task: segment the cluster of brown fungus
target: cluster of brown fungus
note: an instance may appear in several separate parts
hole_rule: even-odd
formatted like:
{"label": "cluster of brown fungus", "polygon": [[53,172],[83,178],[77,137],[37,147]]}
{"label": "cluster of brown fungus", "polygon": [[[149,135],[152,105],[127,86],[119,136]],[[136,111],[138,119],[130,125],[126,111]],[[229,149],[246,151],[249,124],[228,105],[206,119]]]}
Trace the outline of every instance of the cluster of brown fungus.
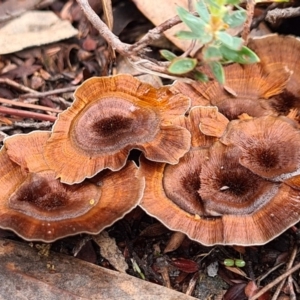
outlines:
{"label": "cluster of brown fungus", "polygon": [[[128,75],[88,79],[76,90],[74,104],[60,115],[51,132],[35,132],[25,135],[17,135],[6,139],[0,154],[1,167],[0,174],[0,227],[12,230],[27,240],[53,241],[59,238],[83,232],[97,233],[114,222],[137,205],[171,229],[185,233],[192,239],[206,245],[222,244],[257,245],[266,243],[300,220],[300,135],[298,110],[300,106],[300,41],[293,37],[273,35],[249,41],[249,45],[257,53],[261,60],[260,64],[243,66],[234,64],[225,67],[226,86],[222,86],[213,80],[205,84],[197,82],[190,84],[177,82],[170,87],[155,88]],[[128,160],[129,152],[134,149],[140,150],[139,168],[134,162]]]}

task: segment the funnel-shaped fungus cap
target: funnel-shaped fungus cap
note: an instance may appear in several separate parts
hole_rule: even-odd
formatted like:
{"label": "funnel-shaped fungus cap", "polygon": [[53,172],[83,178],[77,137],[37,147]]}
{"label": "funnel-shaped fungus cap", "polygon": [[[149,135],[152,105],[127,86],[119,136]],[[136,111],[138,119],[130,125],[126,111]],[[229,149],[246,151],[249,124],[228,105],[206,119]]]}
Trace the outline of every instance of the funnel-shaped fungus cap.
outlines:
{"label": "funnel-shaped fungus cap", "polygon": [[[96,234],[122,217],[127,212],[137,205],[143,193],[144,183],[143,179],[138,177],[136,165],[130,163],[117,173],[107,172],[100,179],[97,184],[87,181],[69,186],[60,182],[55,177],[55,172],[46,169],[33,173],[25,171],[30,168],[34,158],[23,157],[22,147],[25,143],[28,148],[25,152],[30,156],[31,150],[36,160],[42,159],[42,155],[37,153],[34,143],[25,142],[27,137],[31,140],[40,141],[40,145],[45,145],[48,133],[35,132],[28,135],[16,135],[5,140],[5,144],[10,148],[10,153],[14,153],[14,160],[23,164],[26,160],[27,167],[21,166],[10,159],[5,146],[0,150],[0,228],[11,230],[26,240],[37,240],[48,242],[71,235],[82,233]],[[17,153],[12,151],[11,145],[19,149],[19,157],[15,157]],[[37,167],[37,161],[32,166]]]}
{"label": "funnel-shaped fungus cap", "polygon": [[300,217],[300,191],[293,188],[287,184],[271,182],[254,174],[238,163],[238,149],[225,146],[216,141],[216,145],[212,146],[210,157],[207,148],[193,148],[181,158],[179,163],[173,166],[149,161],[142,159],[140,171],[146,180],[146,185],[144,195],[140,205],[146,212],[159,220],[166,226],[172,230],[183,232],[190,238],[206,245],[222,244],[227,245],[244,245],[244,246],[265,244],[299,221]]}
{"label": "funnel-shaped fungus cap", "polygon": [[35,131],[28,134],[23,134],[15,135],[4,140],[4,145],[6,149],[10,159],[16,163],[21,167],[24,172],[30,172],[34,173],[47,170],[49,171],[49,168],[44,159],[43,153],[46,142],[50,136],[50,131]]}
{"label": "funnel-shaped fungus cap", "polygon": [[172,124],[178,125],[187,129],[188,129],[191,134],[191,147],[208,147],[213,144],[217,137],[221,136],[225,130],[228,123],[228,119],[219,112],[217,107],[207,106],[194,106],[189,112],[189,116],[181,116],[174,120]]}
{"label": "funnel-shaped fungus cap", "polygon": [[286,86],[286,90],[298,96],[300,91],[300,66],[299,62],[300,58],[300,39],[293,36],[288,36],[273,34],[255,38],[249,40],[248,46],[258,55],[261,61],[261,64],[266,72],[271,73],[274,80],[278,74],[282,73],[285,68],[291,72],[291,76]]}
{"label": "funnel-shaped fungus cap", "polygon": [[[247,65],[232,64],[228,66],[224,67],[225,72],[226,84],[224,87],[215,80],[205,83],[196,82],[191,84],[190,90],[193,88],[193,93],[188,93],[192,100],[192,106],[201,105],[208,105],[206,103],[217,106],[220,112],[230,120],[235,119],[240,115],[244,113],[254,117],[271,114],[272,110],[265,99],[266,99],[281,92],[284,88],[290,76],[290,72],[284,71],[284,70],[274,78],[271,74],[265,73],[263,71],[259,64]],[[183,86],[187,83],[177,83],[174,88],[179,92],[184,92],[188,89]],[[198,97],[194,96],[198,93]]]}
{"label": "funnel-shaped fungus cap", "polygon": [[[201,165],[207,154],[207,150],[191,150],[179,161],[183,161],[184,166],[175,165],[171,166],[165,164],[148,161],[144,159],[141,160],[140,172],[145,178],[146,182],[145,191],[140,206],[150,215],[156,218],[166,226],[172,230],[183,232],[191,238],[205,245],[211,245],[223,242],[222,231],[222,222],[221,218],[206,218],[205,216],[202,202],[198,192],[200,185],[199,173]],[[164,172],[169,166],[168,174],[166,179]],[[182,176],[178,171],[179,169],[183,171]],[[172,174],[176,176],[173,178],[168,176],[172,176]]]}
{"label": "funnel-shaped fungus cap", "polygon": [[201,186],[199,193],[205,206],[205,211],[211,215],[216,216],[232,214],[235,215],[244,215],[252,213],[263,204],[274,196],[278,189],[277,184],[268,181],[253,173],[239,163],[239,158],[240,152],[238,148],[232,147],[227,147],[219,142],[216,142],[210,149],[210,158],[203,164],[200,176]]}
{"label": "funnel-shaped fungus cap", "polygon": [[190,100],[182,94],[174,94],[166,87],[156,89],[148,84],[142,82],[129,75],[118,75],[113,77],[97,77],[89,79],[82,84],[75,92],[75,100],[71,107],[59,115],[58,119],[54,125],[53,132],[47,144],[45,152],[45,158],[50,168],[55,170],[62,182],[69,183],[81,182],[85,177],[91,177],[100,171],[106,168],[116,171],[124,166],[130,150],[137,149],[143,151],[147,159],[174,164],[190,149],[190,133],[184,128],[170,124],[172,119],[184,114],[190,106]]}
{"label": "funnel-shaped fungus cap", "polygon": [[234,121],[230,122],[226,133],[221,139],[222,143],[227,145],[231,144],[239,148],[241,154],[239,160],[242,165],[258,175],[268,179],[281,180],[294,175],[300,172],[300,131],[296,128],[297,124],[292,120],[286,117],[279,117],[267,116],[248,120]]}

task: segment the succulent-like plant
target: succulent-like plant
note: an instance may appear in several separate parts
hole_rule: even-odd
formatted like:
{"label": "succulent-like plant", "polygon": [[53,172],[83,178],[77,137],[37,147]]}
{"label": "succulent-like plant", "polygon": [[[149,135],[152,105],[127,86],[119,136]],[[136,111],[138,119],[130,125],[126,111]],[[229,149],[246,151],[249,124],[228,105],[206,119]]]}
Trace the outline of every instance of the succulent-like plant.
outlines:
{"label": "succulent-like plant", "polygon": [[177,57],[174,53],[162,49],[161,54],[168,60],[172,62],[167,70],[171,73],[181,75],[193,71],[193,74],[196,79],[205,81],[209,78],[204,74],[195,68],[200,65],[208,65],[216,79],[222,84],[226,81],[222,65],[227,63],[234,62],[245,64],[249,64],[259,62],[258,56],[251,50],[245,46],[242,38],[233,36],[226,31],[227,29],[237,27],[245,23],[247,16],[247,12],[238,5],[240,0],[198,0],[194,3],[197,14],[194,14],[181,7],[176,8],[178,15],[182,22],[188,26],[191,31],[178,31],[177,37],[183,39],[195,40],[200,42],[203,46],[201,50],[201,62],[195,58],[183,57]]}

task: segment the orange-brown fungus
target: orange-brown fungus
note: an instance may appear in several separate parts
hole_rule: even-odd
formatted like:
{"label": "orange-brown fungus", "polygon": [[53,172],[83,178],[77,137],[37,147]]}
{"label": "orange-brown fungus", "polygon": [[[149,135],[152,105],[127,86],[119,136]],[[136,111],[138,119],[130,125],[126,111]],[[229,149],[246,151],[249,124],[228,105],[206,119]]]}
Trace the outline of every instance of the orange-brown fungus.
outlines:
{"label": "orange-brown fungus", "polygon": [[[189,112],[188,117],[184,116],[180,116],[173,121],[174,124],[188,129],[192,136],[191,141],[191,147],[207,147],[211,145],[216,139],[220,135],[222,135],[227,125],[228,121],[225,116],[221,115],[218,111],[217,107],[207,106],[194,106]],[[202,125],[204,125],[204,132],[201,130],[199,130],[199,126],[202,130]]]}
{"label": "orange-brown fungus", "polygon": [[[285,117],[269,117],[251,118],[245,115],[242,121],[238,120],[229,122],[226,128],[222,127],[225,131],[219,140],[209,140],[202,137],[195,129],[206,113],[198,114],[202,107],[193,107],[188,117],[179,117],[181,126],[185,126],[191,130],[193,145],[188,153],[182,157],[177,165],[172,165],[152,162],[142,158],[140,171],[146,180],[146,185],[144,195],[140,205],[146,212],[160,220],[163,224],[172,230],[180,231],[188,235],[192,239],[206,245],[222,244],[227,245],[255,245],[265,244],[299,221],[300,217],[300,175],[287,179],[285,173],[289,167],[288,159],[281,166],[282,181],[271,181],[242,162],[246,150],[242,148],[240,144],[247,145],[248,152],[255,151],[255,146],[266,144],[261,140],[268,140],[271,146],[266,152],[269,156],[274,153],[273,148],[283,147],[283,152],[297,165],[299,146],[295,151],[295,147],[299,142],[299,131],[294,127],[295,122]],[[279,168],[275,170],[267,170],[273,175],[279,175]],[[267,160],[271,163],[266,156],[262,155],[256,159]],[[283,154],[279,150],[279,159]],[[236,139],[230,138],[236,134]],[[285,147],[292,147],[293,151]],[[227,145],[222,144],[223,139]]]}
{"label": "orange-brown fungus", "polygon": [[96,174],[100,171],[107,168],[115,171],[121,169],[124,165],[131,149],[138,149],[144,152],[145,156],[150,160],[175,164],[186,153],[190,146],[190,133],[186,129],[179,126],[172,125],[171,120],[186,113],[191,101],[185,96],[173,93],[166,87],[156,89],[149,85],[140,81],[129,75],[119,75],[112,77],[92,78],[84,82],[75,92],[75,101],[69,109],[60,114],[54,126],[52,134],[47,144],[45,152],[45,158],[50,168],[55,170],[63,183],[77,183]]}
{"label": "orange-brown fungus", "polygon": [[235,215],[242,215],[254,213],[262,204],[269,201],[276,193],[278,189],[277,184],[270,182],[251,172],[250,170],[239,164],[239,149],[232,147],[226,147],[217,141],[210,150],[210,158],[202,166],[202,170],[200,176],[201,185],[199,193],[203,200],[205,211],[209,214],[215,216],[230,214]]}
{"label": "orange-brown fungus", "polygon": [[295,122],[285,117],[280,117],[266,116],[268,117],[255,118],[251,120],[237,121],[233,121],[229,124],[227,132],[220,140],[227,145],[231,144],[237,146],[241,152],[239,160],[242,165],[250,170],[254,173],[265,178],[279,180],[295,175],[300,172],[300,133],[296,126]]}
{"label": "orange-brown fungus", "polygon": [[284,69],[290,71],[291,75],[289,80],[286,86],[287,91],[290,92],[298,97],[300,96],[300,67],[299,63],[300,57],[300,39],[293,36],[288,36],[273,34],[260,37],[249,40],[248,46],[260,57],[261,64],[266,72],[270,73],[274,79],[283,72]]}
{"label": "orange-brown fungus", "polygon": [[[197,82],[190,84],[180,83],[176,83],[173,89],[183,93],[193,89],[193,92],[186,93],[192,98],[192,106],[203,105],[213,105],[217,106],[220,112],[230,120],[237,119],[239,115],[246,113],[251,116],[256,117],[267,115],[272,113],[272,109],[266,100],[272,96],[281,93],[290,77],[290,72],[284,70],[275,77],[271,74],[265,72],[259,64],[247,65],[232,64],[228,66],[224,67],[225,72],[226,84],[223,88],[216,80],[211,81],[205,84]],[[188,89],[185,85],[189,85]]]}
{"label": "orange-brown fungus", "polygon": [[[130,163],[117,173],[109,172],[99,177],[97,185],[87,180],[79,184],[69,185],[62,183],[57,179],[54,171],[45,168],[42,152],[50,132],[33,132],[27,135],[16,135],[5,140],[5,145],[0,152],[0,228],[12,230],[26,240],[38,240],[46,242],[50,242],[63,237],[80,233],[97,233],[117,220],[123,217],[123,215],[137,205],[142,195],[144,184],[143,179],[137,176],[137,169],[135,165]],[[9,154],[11,155],[15,162],[10,159]],[[35,172],[28,171],[35,169]]]}

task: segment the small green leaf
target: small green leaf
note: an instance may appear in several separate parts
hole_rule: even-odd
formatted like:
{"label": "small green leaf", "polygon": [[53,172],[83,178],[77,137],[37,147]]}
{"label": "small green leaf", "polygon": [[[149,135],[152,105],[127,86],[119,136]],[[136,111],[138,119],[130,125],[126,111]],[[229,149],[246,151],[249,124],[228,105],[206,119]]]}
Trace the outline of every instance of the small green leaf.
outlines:
{"label": "small green leaf", "polygon": [[195,5],[196,9],[196,10],[199,15],[203,20],[204,21],[207,23],[211,22],[210,21],[210,14],[208,9],[204,1],[202,0],[198,0]]}
{"label": "small green leaf", "polygon": [[245,11],[246,10],[241,9],[231,12],[228,13],[224,16],[223,21],[227,24],[232,28],[242,25],[246,20],[247,16],[247,12]]}
{"label": "small green leaf", "polygon": [[208,76],[205,74],[197,70],[195,70],[194,73],[194,78],[199,81],[202,82],[208,82],[209,80]]}
{"label": "small green leaf", "polygon": [[234,260],[232,259],[225,259],[224,261],[224,265],[230,267],[234,266]]}
{"label": "small green leaf", "polygon": [[193,40],[191,39],[198,40],[199,40],[204,44],[211,42],[212,38],[213,40],[213,35],[209,33],[208,33],[203,30],[204,31],[199,31],[197,34],[193,32],[187,31],[180,31],[176,33],[176,37],[180,38],[181,39],[186,39]]}
{"label": "small green leaf", "polygon": [[209,65],[211,69],[213,74],[219,83],[224,84],[225,82],[225,76],[223,67],[221,63],[216,61],[212,61],[214,62],[210,62]]}
{"label": "small green leaf", "polygon": [[227,0],[225,1],[226,3],[224,4],[237,5],[240,3],[240,0]]}
{"label": "small green leaf", "polygon": [[241,49],[243,45],[243,41],[242,39],[237,37],[233,37],[229,34],[223,31],[220,31],[216,33],[217,38],[221,41],[224,45],[233,50],[239,50]]}
{"label": "small green leaf", "polygon": [[191,71],[196,67],[197,63],[197,59],[188,58],[184,58],[178,57],[173,60],[168,68],[168,70],[170,73],[177,74],[184,74]]}
{"label": "small green leaf", "polygon": [[213,7],[215,9],[220,9],[220,5],[214,0],[205,0],[205,1],[209,7]]}
{"label": "small green leaf", "polygon": [[224,45],[220,45],[220,50],[224,58],[228,61],[236,62],[242,64],[249,64],[256,63],[260,61],[259,57],[251,50],[248,47],[244,46],[243,46],[241,50],[235,51],[231,49],[230,49]]}
{"label": "small green leaf", "polygon": [[195,32],[187,31],[179,31],[174,35],[177,37],[181,39],[192,40],[194,39],[195,40],[199,38],[199,35],[194,33]]}
{"label": "small green leaf", "polygon": [[240,267],[244,267],[246,264],[244,260],[240,259],[235,259],[234,264],[235,262],[235,266]]}
{"label": "small green leaf", "polygon": [[206,61],[212,61],[221,60],[223,56],[222,55],[218,47],[211,45],[212,46],[205,47],[202,53],[203,53],[203,59]]}
{"label": "small green leaf", "polygon": [[203,31],[205,26],[206,25],[204,21],[198,17],[195,16],[186,10],[182,7],[177,7],[177,12],[179,17],[191,30],[193,32],[196,34],[200,31]]}
{"label": "small green leaf", "polygon": [[163,57],[169,61],[171,61],[177,57],[174,53],[168,50],[162,49],[164,50],[161,50],[159,51],[162,56]]}

